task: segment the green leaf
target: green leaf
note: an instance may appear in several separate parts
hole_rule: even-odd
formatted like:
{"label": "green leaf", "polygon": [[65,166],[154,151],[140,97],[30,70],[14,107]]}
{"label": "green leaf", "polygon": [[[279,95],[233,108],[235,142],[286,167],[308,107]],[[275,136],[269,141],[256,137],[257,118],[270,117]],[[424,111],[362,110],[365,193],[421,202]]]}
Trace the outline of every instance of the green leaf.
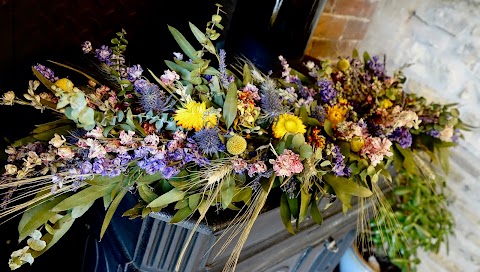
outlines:
{"label": "green leaf", "polygon": [[250,70],[247,64],[245,62],[243,69],[243,84],[245,87],[248,83],[252,83],[252,79]]}
{"label": "green leaf", "polygon": [[306,143],[304,135],[300,133],[299,133],[295,135],[294,134],[292,141],[292,145],[294,149],[300,148],[300,146],[304,145]]}
{"label": "green leaf", "polygon": [[281,195],[280,206],[280,212],[282,221],[284,225],[288,232],[292,233],[290,234],[295,234],[291,221],[291,214],[287,198],[288,197],[284,194]]}
{"label": "green leaf", "polygon": [[70,229],[73,224],[75,220],[71,216],[71,214],[67,214],[59,220],[54,224],[53,229],[55,229],[55,231],[53,235],[49,233],[45,234],[41,239],[45,241],[47,245],[43,250],[39,252],[35,251],[30,252],[34,258],[36,258],[45,252],[59,241],[60,238]]}
{"label": "green leaf", "polygon": [[96,79],[85,73],[77,69],[65,64],[60,63],[50,60],[47,61],[50,62],[62,67],[69,69],[78,73],[84,76],[88,79],[96,83],[97,84],[101,84]]}
{"label": "green leaf", "polygon": [[229,85],[223,107],[223,116],[225,120],[226,128],[228,130],[233,123],[236,117],[237,111],[237,88],[236,86],[233,82]]}
{"label": "green leaf", "polygon": [[198,29],[195,25],[190,22],[189,21],[189,26],[196,39],[197,39],[200,44],[205,45],[208,40],[204,33]]}
{"label": "green leaf", "polygon": [[312,196],[306,189],[302,187],[300,190],[301,191],[300,198],[300,208],[298,220],[301,223],[306,217],[308,213],[309,204]]}
{"label": "green leaf", "polygon": [[238,202],[242,201],[247,205],[249,204],[252,196],[253,191],[251,187],[247,187],[237,192],[236,193],[232,199],[232,202]]}
{"label": "green leaf", "polygon": [[395,143],[395,145],[398,150],[403,155],[404,159],[402,166],[410,173],[413,174],[418,174],[418,171],[417,166],[413,158],[411,150],[407,148],[403,148],[397,143]]}
{"label": "green leaf", "polygon": [[360,197],[369,197],[373,194],[372,191],[367,188],[356,183],[349,179],[343,177],[339,177],[332,174],[324,174],[324,179],[334,190],[336,194],[342,193]]}
{"label": "green leaf", "polygon": [[230,174],[227,178],[222,181],[221,186],[221,196],[222,208],[225,209],[229,206],[233,198],[235,190],[235,182],[234,175]]}
{"label": "green leaf", "polygon": [[323,218],[318,208],[316,201],[312,201],[310,207],[310,214],[314,222],[319,225],[322,224],[323,220]]}
{"label": "green leaf", "polygon": [[72,218],[75,219],[80,217],[86,212],[87,212],[94,203],[94,201],[89,203],[88,203],[84,205],[78,206],[73,208],[71,214]]}
{"label": "green leaf", "polygon": [[167,66],[167,67],[176,72],[180,75],[182,79],[187,80],[191,80],[190,71],[182,67],[174,62],[167,60],[164,61]]}
{"label": "green leaf", "polygon": [[144,184],[137,186],[138,191],[140,196],[147,204],[158,198],[158,196],[148,185]]}
{"label": "green leaf", "polygon": [[368,52],[365,51],[363,55],[364,63],[364,64],[368,64],[367,63],[371,58]]}
{"label": "green leaf", "polygon": [[177,211],[174,216],[173,216],[169,222],[171,224],[177,223],[182,221],[193,213],[194,210],[193,210],[188,206],[185,207]]}
{"label": "green leaf", "polygon": [[448,148],[437,148],[436,146],[435,150],[438,157],[439,162],[442,169],[445,174],[448,175],[450,169],[449,160],[449,155],[450,153]]}
{"label": "green leaf", "polygon": [[332,123],[327,119],[325,119],[324,122],[324,129],[326,133],[330,136],[334,135],[333,134],[333,132]]}
{"label": "green leaf", "polygon": [[303,123],[303,124],[307,124],[308,122],[308,118],[309,118],[307,109],[305,105],[302,105],[302,108],[301,106],[299,116],[300,118]]}
{"label": "green leaf", "polygon": [[68,210],[78,206],[84,205],[93,201],[110,193],[114,186],[114,184],[110,185],[100,186],[90,186],[76,193],[62,201],[52,208],[51,212],[58,212]]}
{"label": "green leaf", "polygon": [[50,81],[34,68],[34,66],[32,66],[32,70],[34,74],[42,84],[50,90],[55,93],[52,88],[52,85],[54,85],[54,83]]}
{"label": "green leaf", "polygon": [[297,197],[293,198],[287,197],[287,202],[288,202],[291,214],[293,217],[298,219],[300,210],[299,203],[299,201]]}
{"label": "green leaf", "polygon": [[202,194],[201,193],[197,193],[197,194],[190,195],[188,199],[188,205],[190,208],[190,209],[194,211],[198,206],[202,198]]}
{"label": "green leaf", "polygon": [[[52,208],[69,196],[69,194],[63,194],[55,197],[49,200],[44,200],[37,205],[35,201],[35,205],[27,209],[23,214],[19,224],[18,223],[19,241],[21,241],[24,239],[34,231],[47,222],[47,221],[58,213],[50,211]],[[37,194],[36,198],[37,197],[41,197],[45,194]]]}
{"label": "green leaf", "polygon": [[308,144],[304,144],[300,146],[299,155],[300,153],[300,160],[301,160],[312,157],[313,153],[313,147]]}
{"label": "green leaf", "polygon": [[194,61],[199,59],[199,58],[196,54],[195,55],[196,51],[193,47],[177,29],[173,27],[168,25],[168,28],[175,40],[182,50],[188,57]]}
{"label": "green leaf", "polygon": [[121,201],[128,191],[124,189],[117,194],[117,195],[110,205],[107,211],[102,224],[100,235],[100,242],[103,237],[108,226],[111,220]]}
{"label": "green leaf", "polygon": [[136,182],[137,184],[141,185],[146,184],[150,184],[163,178],[162,174],[159,172],[156,173],[151,175],[144,175],[137,179]]}
{"label": "green leaf", "polygon": [[182,200],[186,195],[186,193],[175,188],[160,196],[156,199],[147,205],[147,207],[155,208],[156,207],[164,207],[171,203]]}
{"label": "green leaf", "polygon": [[84,181],[88,184],[98,186],[105,186],[120,182],[123,177],[122,176],[118,176],[114,178],[109,177],[107,176],[95,175],[93,179],[87,179]]}

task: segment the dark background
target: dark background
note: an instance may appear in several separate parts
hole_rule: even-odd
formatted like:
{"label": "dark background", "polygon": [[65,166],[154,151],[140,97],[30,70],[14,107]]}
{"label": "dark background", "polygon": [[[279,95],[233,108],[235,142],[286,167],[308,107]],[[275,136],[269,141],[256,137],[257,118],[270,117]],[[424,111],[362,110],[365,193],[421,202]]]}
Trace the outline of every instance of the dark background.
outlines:
{"label": "dark background", "polygon": [[[207,0],[162,1],[154,0],[137,1],[133,0],[72,0],[68,1],[56,0],[0,0],[0,94],[13,89],[19,97],[26,92],[29,80],[35,79],[30,66],[40,63],[53,69],[60,78],[69,75],[65,70],[47,62],[51,60],[60,62],[81,63],[83,56],[81,49],[81,43],[87,40],[91,41],[94,48],[110,44],[110,40],[122,28],[126,30],[129,43],[126,55],[128,65],[141,64],[144,69],[148,68],[160,75],[166,68],[164,60],[173,58],[173,52],[181,52],[168,30],[167,25],[176,27],[195,47],[199,48],[187,25],[189,20],[202,30],[215,12],[217,2],[222,3],[227,14],[222,14],[225,29],[217,43],[217,47],[225,47],[229,61],[236,55],[244,54],[265,71],[279,68],[278,55],[282,54],[294,65],[300,62],[311,33],[325,1],[315,0],[286,0],[274,26],[269,24],[270,15],[276,0],[221,0],[217,1]],[[71,230],[51,249],[35,261],[33,266],[25,265],[17,271],[82,271],[86,241],[97,238],[99,226],[95,224],[98,215],[95,211],[91,211],[76,221]],[[5,158],[3,151],[9,142],[26,135],[33,129],[35,124],[51,121],[53,117],[49,112],[41,113],[29,106],[0,106],[0,166],[2,172]],[[9,271],[7,264],[11,252],[20,248],[16,241],[18,236],[16,229],[20,216],[8,221],[0,225],[0,271]]]}

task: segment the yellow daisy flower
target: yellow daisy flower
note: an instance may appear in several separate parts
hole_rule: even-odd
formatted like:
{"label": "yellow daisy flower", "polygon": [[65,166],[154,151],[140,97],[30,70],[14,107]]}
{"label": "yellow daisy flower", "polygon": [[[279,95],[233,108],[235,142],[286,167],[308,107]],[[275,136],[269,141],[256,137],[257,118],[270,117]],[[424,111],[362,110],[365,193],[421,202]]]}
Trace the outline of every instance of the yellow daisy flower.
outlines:
{"label": "yellow daisy flower", "polygon": [[343,106],[335,105],[331,107],[328,107],[327,114],[327,119],[331,122],[334,127],[338,124],[346,119],[347,108]]}
{"label": "yellow daisy flower", "polygon": [[294,134],[301,133],[303,133],[302,134],[306,132],[306,128],[299,117],[289,114],[283,114],[281,115],[280,115],[277,121],[273,125],[272,130],[273,128],[274,137],[277,138],[282,138],[285,134],[290,133]]}
{"label": "yellow daisy flower", "polygon": [[199,131],[205,126],[209,128],[214,127],[217,123],[217,118],[215,114],[210,114],[206,116],[205,115],[206,110],[206,106],[205,102],[199,103],[194,101],[190,101],[185,104],[183,108],[177,110],[175,114],[174,119],[176,123],[184,128],[189,129],[195,129],[195,131]]}

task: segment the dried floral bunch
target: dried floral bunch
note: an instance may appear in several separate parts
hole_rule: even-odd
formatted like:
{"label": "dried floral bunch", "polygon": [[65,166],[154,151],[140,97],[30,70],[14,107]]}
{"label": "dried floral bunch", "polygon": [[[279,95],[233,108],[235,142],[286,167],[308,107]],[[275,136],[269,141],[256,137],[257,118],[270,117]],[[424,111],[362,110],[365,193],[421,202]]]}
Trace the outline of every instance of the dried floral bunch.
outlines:
{"label": "dried floral bunch", "polygon": [[0,100],[3,105],[21,104],[58,113],[58,119],[38,126],[30,135],[13,143],[7,148],[8,160],[0,182],[3,198],[0,216],[4,218],[23,212],[19,230],[19,241],[27,240],[25,247],[11,254],[10,267],[15,269],[26,263],[30,263],[57,242],[78,217],[82,216],[97,200],[103,199],[107,211],[101,231],[102,236],[122,198],[128,193],[138,197],[138,205],[123,213],[133,218],[173,206],[176,211],[171,223],[180,222],[196,214],[198,225],[211,207],[238,211],[239,215],[232,223],[243,228],[239,242],[224,269],[234,271],[243,243],[272,190],[281,190],[281,197],[277,200],[286,229],[292,233],[296,231],[291,219],[299,223],[309,216],[317,223],[322,223],[319,202],[322,198],[341,201],[345,212],[351,207],[352,196],[364,199],[378,197],[380,177],[391,182],[390,169],[422,175],[416,153],[425,152],[435,161],[445,162],[444,150],[456,144],[466,126],[459,118],[459,112],[451,105],[428,104],[421,98],[403,91],[404,78],[401,71],[388,76],[383,60],[365,53],[362,60],[357,53],[337,61],[305,62],[305,75],[291,68],[285,58],[278,56],[283,69],[277,75],[264,73],[248,60],[240,58],[233,65],[226,64],[226,52],[214,46],[222,18],[220,6],[203,32],[190,22],[190,29],[202,47],[197,51],[177,29],[168,27],[183,53],[174,53],[174,59],[165,61],[167,68],[158,78],[150,69],[147,74],[141,65],[126,66],[125,54],[128,43],[123,29],[112,41],[112,46],[104,45],[95,50],[89,41],[82,44],[83,52],[98,62],[99,77],[79,68],[52,61],[60,70],[80,74],[85,80],[72,81],[67,74],[58,74],[41,63],[31,67],[36,79],[29,82],[28,92],[23,99],[8,91]]}

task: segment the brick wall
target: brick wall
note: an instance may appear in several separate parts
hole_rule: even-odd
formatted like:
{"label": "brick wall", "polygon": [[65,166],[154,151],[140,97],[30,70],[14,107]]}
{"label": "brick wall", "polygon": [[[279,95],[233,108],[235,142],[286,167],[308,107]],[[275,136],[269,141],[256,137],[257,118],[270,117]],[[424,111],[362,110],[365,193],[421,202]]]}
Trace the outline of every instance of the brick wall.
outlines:
{"label": "brick wall", "polygon": [[367,30],[372,16],[376,8],[378,0],[328,0],[326,4],[317,26],[307,46],[306,55],[312,57],[319,59],[330,58],[335,58],[339,56],[343,56],[350,55],[352,51],[363,38]]}

